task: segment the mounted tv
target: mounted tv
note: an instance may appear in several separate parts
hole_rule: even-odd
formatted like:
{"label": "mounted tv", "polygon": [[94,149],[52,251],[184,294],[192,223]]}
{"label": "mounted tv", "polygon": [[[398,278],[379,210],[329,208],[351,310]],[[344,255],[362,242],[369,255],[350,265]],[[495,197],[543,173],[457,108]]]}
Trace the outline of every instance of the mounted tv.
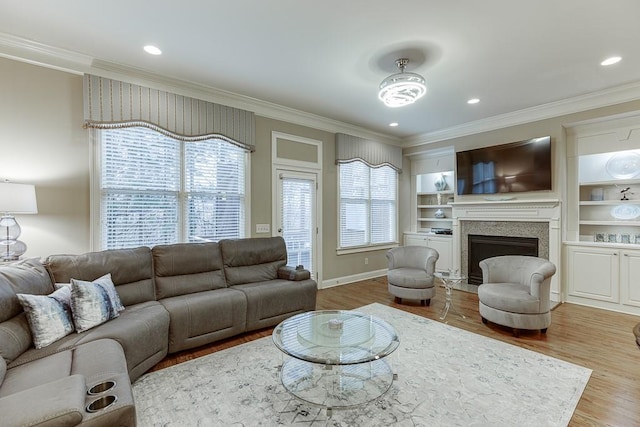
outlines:
{"label": "mounted tv", "polygon": [[522,141],[470,150],[456,152],[457,195],[476,194],[489,194],[538,191],[547,191],[552,189],[551,153],[551,138],[547,136]]}

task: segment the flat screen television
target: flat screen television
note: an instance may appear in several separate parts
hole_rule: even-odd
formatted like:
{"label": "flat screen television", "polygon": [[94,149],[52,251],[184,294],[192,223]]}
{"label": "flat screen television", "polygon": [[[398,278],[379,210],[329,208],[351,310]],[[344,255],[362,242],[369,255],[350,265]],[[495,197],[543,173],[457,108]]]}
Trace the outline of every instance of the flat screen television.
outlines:
{"label": "flat screen television", "polygon": [[456,152],[456,159],[457,195],[473,194],[490,194],[552,190],[551,141],[550,136],[526,140],[465,151]]}

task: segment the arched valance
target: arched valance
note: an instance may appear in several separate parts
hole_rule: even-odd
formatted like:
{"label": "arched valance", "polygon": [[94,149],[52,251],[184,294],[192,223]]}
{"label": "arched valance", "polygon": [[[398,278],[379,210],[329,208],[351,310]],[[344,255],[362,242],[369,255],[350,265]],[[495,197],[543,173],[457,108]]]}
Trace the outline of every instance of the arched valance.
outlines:
{"label": "arched valance", "polygon": [[336,164],[343,163],[347,163],[358,160],[363,162],[372,167],[378,167],[387,165],[401,173],[402,171],[402,151],[401,147],[391,145],[362,138],[340,133],[336,133]]}
{"label": "arched valance", "polygon": [[84,74],[84,112],[85,126],[92,128],[110,128],[140,126],[145,126],[182,140],[194,140],[221,137],[250,151],[255,151],[255,113],[197,99],[93,75]]}

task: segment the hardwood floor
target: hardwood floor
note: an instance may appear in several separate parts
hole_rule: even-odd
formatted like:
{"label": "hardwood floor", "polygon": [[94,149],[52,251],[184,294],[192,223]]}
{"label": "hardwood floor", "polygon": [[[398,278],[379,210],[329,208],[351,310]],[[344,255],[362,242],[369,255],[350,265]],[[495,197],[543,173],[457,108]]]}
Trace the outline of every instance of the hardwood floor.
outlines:
{"label": "hardwood floor", "polygon": [[[555,308],[552,314],[552,324],[545,335],[535,331],[522,331],[518,338],[513,336],[510,329],[491,324],[484,325],[479,318],[477,294],[454,290],[453,300],[455,307],[468,318],[463,319],[451,312],[445,320],[452,326],[509,343],[592,369],[593,372],[569,425],[574,426],[640,426],[640,349],[636,346],[632,329],[640,321],[640,317],[566,303]],[[354,309],[374,302],[386,305],[438,321],[439,313],[444,304],[444,289],[439,287],[429,307],[409,302],[397,305],[386,289],[386,277],[374,279],[322,290],[318,292],[317,309]],[[170,355],[152,370],[157,370],[265,336],[270,336],[272,328],[247,334],[193,350]]]}

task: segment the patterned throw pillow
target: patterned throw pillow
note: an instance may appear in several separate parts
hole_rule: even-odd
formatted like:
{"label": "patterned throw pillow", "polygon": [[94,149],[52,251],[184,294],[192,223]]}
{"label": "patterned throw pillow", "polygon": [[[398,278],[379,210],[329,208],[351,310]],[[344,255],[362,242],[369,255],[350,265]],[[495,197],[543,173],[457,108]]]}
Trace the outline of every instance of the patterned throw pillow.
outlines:
{"label": "patterned throw pillow", "polygon": [[17,294],[18,299],[26,313],[28,322],[31,330],[34,346],[38,349],[47,346],[74,331],[71,315],[70,303],[71,297],[71,291],[69,287],[64,287],[48,295]]}
{"label": "patterned throw pillow", "polygon": [[73,319],[77,333],[83,332],[119,316],[119,312],[125,310],[121,302],[109,273],[91,282],[73,279],[71,279],[71,306]]}

